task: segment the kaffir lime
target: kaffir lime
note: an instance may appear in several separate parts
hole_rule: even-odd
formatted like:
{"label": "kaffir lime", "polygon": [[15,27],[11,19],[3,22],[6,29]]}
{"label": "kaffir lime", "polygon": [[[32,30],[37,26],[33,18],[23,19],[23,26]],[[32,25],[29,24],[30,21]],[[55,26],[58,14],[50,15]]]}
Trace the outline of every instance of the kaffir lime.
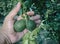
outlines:
{"label": "kaffir lime", "polygon": [[18,21],[16,21],[14,25],[14,28],[16,32],[20,32],[24,30],[26,28],[26,24],[24,19]]}

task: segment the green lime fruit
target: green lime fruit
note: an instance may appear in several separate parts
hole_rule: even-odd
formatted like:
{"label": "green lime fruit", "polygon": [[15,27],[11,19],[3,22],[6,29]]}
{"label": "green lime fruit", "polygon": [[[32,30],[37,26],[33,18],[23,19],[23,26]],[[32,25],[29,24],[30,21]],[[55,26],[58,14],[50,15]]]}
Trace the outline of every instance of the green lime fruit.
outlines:
{"label": "green lime fruit", "polygon": [[26,28],[31,31],[33,31],[36,27],[36,23],[32,20],[28,20],[26,24]]}
{"label": "green lime fruit", "polygon": [[14,26],[14,30],[17,32],[19,32],[23,31],[26,27],[26,23],[24,19],[22,19],[20,20],[15,22]]}

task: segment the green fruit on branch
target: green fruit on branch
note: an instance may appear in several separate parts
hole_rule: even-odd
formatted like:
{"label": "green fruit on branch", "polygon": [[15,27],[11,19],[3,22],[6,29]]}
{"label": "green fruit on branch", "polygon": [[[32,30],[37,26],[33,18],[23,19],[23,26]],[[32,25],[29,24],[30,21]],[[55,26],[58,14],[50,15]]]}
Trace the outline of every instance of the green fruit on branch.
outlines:
{"label": "green fruit on branch", "polygon": [[35,29],[36,28],[36,24],[33,20],[29,20],[25,23],[27,23],[26,26],[27,29],[31,31]]}
{"label": "green fruit on branch", "polygon": [[16,21],[14,25],[14,28],[16,32],[20,32],[24,30],[26,27],[29,31],[33,31],[36,27],[36,23],[34,21],[29,19],[25,17],[27,19],[23,19],[19,21]]}
{"label": "green fruit on branch", "polygon": [[24,19],[22,19],[20,20],[15,22],[14,26],[14,30],[17,32],[21,32],[22,31],[26,28],[26,24]]}

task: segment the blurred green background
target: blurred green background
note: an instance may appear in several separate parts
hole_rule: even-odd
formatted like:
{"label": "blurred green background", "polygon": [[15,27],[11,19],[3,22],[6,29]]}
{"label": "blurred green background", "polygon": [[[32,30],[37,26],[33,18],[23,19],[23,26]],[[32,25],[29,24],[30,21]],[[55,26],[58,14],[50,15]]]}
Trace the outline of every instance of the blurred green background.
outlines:
{"label": "blurred green background", "polygon": [[[51,37],[52,39],[56,40],[54,41],[55,42],[55,41],[60,41],[59,37],[60,38],[60,0],[32,0],[32,3],[36,4],[31,8],[41,16],[41,20],[45,20],[45,22],[44,23],[45,25],[44,26],[49,25],[49,26],[46,27],[49,27],[49,29],[46,30],[49,32],[49,37]],[[8,15],[8,14],[18,2],[19,0],[0,0],[0,29],[3,23],[5,16]],[[37,42],[38,42],[38,44],[40,44],[41,41],[39,40]],[[31,0],[23,0],[23,1],[29,1],[30,2]],[[39,38],[40,36],[38,35],[38,38],[37,39],[42,39],[42,38]],[[20,44],[21,42],[19,42],[15,44]],[[37,9],[34,9],[35,7],[37,7]],[[44,43],[41,43],[41,44],[44,44]],[[27,3],[28,5],[29,3]],[[45,32],[44,30],[43,32]],[[35,11],[38,10],[38,11]],[[19,14],[18,14],[19,15]],[[50,26],[50,27],[49,26]],[[44,34],[43,34],[44,35]],[[54,43],[53,43],[54,44]]]}

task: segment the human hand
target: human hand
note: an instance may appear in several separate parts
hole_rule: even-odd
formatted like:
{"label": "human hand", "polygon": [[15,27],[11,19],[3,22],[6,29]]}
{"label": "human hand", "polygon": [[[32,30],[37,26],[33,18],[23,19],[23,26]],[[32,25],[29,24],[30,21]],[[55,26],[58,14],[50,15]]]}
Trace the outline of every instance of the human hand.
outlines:
{"label": "human hand", "polygon": [[[19,10],[20,10],[21,6],[21,5],[22,4],[18,3],[15,8],[13,8],[11,12],[7,15],[4,21],[2,28],[2,32],[6,33],[6,34],[10,39],[12,43],[14,43],[21,39],[24,35],[25,34],[29,31],[26,29],[24,31],[20,32],[15,32],[13,26],[15,21],[14,18]],[[34,20],[38,25],[40,23],[40,19],[39,21],[40,16],[38,15],[34,16],[31,15],[34,15],[34,12],[32,11],[27,12],[27,14],[33,16],[31,17],[31,20]],[[18,16],[17,20],[21,20],[23,18],[20,16]]]}

